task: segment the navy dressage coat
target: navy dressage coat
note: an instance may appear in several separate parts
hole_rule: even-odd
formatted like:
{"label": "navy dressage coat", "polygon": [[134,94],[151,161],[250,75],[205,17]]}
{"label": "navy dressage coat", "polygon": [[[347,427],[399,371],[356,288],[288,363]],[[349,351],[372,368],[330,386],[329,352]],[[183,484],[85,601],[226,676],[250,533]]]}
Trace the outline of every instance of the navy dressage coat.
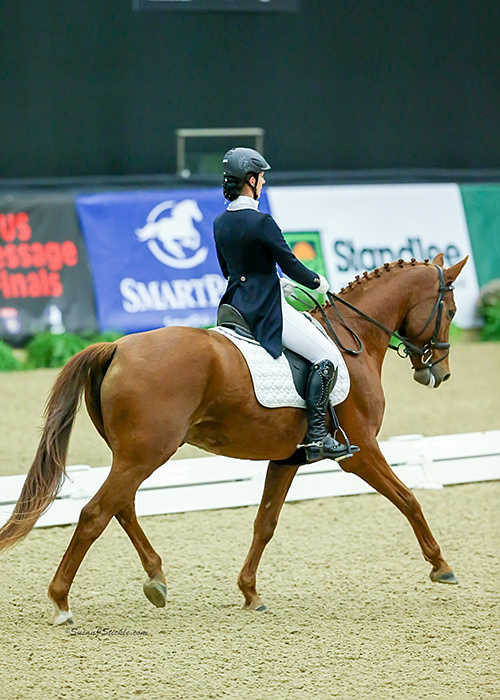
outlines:
{"label": "navy dressage coat", "polygon": [[255,209],[246,208],[235,210],[226,210],[214,220],[214,235],[217,254],[222,273],[229,282],[219,304],[230,304],[239,310],[246,320],[254,336],[275,359],[282,354],[282,327],[281,290],[276,265],[292,280],[310,289],[315,289],[321,284],[318,274],[310,270],[297,259],[286,242],[279,227],[270,215],[262,213]]}

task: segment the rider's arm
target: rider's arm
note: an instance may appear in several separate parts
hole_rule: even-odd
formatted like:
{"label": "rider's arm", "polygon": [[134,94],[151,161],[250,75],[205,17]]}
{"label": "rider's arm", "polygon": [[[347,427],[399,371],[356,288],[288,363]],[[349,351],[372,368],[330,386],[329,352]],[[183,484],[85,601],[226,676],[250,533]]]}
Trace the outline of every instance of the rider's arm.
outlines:
{"label": "rider's arm", "polygon": [[321,285],[321,277],[318,273],[314,272],[301,263],[291,250],[283,236],[282,232],[272,217],[268,214],[263,220],[260,229],[260,237],[262,244],[270,249],[275,260],[285,274],[296,282],[310,289],[317,290]]}

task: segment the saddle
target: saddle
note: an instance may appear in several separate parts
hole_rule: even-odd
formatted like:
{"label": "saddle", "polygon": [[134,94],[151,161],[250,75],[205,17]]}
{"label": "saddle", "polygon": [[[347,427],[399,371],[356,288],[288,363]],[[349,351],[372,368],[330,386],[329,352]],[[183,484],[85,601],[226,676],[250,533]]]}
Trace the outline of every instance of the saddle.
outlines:
{"label": "saddle", "polygon": [[[236,333],[244,338],[255,341],[247,322],[241,313],[234,307],[228,304],[223,304],[218,308],[217,325],[229,328]],[[292,351],[287,348],[283,348],[283,353],[289,364],[291,371],[294,384],[298,394],[305,400],[306,398],[306,388],[309,371],[312,363],[302,356]],[[333,385],[335,385],[338,370],[336,368],[335,372]]]}
{"label": "saddle", "polygon": [[[258,344],[242,314],[234,307],[224,303],[218,308],[217,325],[227,329],[248,341]],[[287,348],[283,348],[283,354],[289,364],[294,385],[298,395],[305,401],[307,396],[306,390],[309,372],[312,364],[309,360]],[[276,464],[284,464],[288,466],[305,464],[306,460],[303,445],[288,459],[282,460],[274,460]],[[338,429],[343,434],[347,446],[351,449],[350,444],[338,421],[336,414],[330,400],[327,405],[327,411],[333,427],[333,435]],[[334,371],[332,391],[338,379],[338,366]],[[352,451],[358,451],[358,447],[352,446]],[[309,318],[313,323],[313,319]],[[345,456],[352,456],[351,454]]]}

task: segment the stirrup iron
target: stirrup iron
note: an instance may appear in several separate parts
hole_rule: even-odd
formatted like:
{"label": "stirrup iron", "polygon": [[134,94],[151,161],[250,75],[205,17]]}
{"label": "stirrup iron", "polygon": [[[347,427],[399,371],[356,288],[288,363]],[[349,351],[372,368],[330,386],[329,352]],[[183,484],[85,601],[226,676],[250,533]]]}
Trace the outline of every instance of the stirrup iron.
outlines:
{"label": "stirrup iron", "polygon": [[336,439],[336,434],[338,429],[340,431],[343,437],[345,442],[345,446],[347,451],[345,455],[340,457],[336,461],[341,461],[345,459],[351,458],[355,453],[360,451],[360,448],[356,445],[351,445],[346,433],[345,432],[342,427],[338,423],[337,419],[337,425],[333,433],[333,438]]}

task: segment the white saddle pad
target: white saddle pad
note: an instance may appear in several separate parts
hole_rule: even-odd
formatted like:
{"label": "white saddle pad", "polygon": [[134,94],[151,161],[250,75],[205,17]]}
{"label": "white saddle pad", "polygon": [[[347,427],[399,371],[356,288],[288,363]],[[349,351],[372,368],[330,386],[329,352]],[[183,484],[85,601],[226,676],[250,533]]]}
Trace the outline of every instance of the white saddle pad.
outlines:
{"label": "white saddle pad", "polygon": [[[218,326],[210,329],[225,336],[239,349],[246,361],[250,371],[256,397],[260,404],[269,408],[287,407],[306,408],[306,403],[296,390],[289,363],[284,354],[275,360],[256,340],[246,339],[229,328]],[[339,356],[337,381],[331,393],[330,400],[333,406],[337,405],[344,401],[348,395],[350,387],[350,379],[346,364],[335,345],[334,347]]]}

